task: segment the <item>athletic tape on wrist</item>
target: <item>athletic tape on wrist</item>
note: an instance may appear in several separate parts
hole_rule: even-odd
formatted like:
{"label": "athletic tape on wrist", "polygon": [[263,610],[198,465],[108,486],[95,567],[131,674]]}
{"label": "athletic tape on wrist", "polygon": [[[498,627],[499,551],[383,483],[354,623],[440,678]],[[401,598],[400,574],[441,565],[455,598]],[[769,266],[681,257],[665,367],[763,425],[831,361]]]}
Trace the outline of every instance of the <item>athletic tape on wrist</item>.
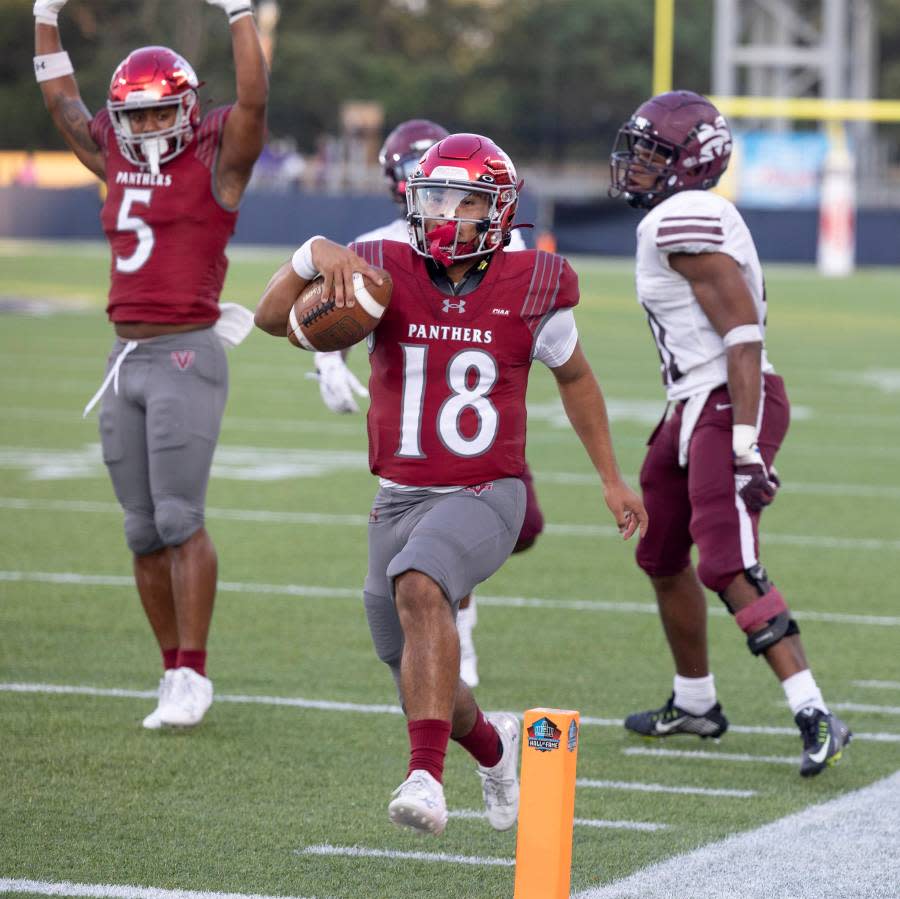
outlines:
{"label": "athletic tape on wrist", "polygon": [[763,337],[761,329],[758,324],[749,324],[747,325],[741,325],[731,329],[723,336],[723,341],[726,348],[745,343],[763,342]]}
{"label": "athletic tape on wrist", "polygon": [[36,79],[38,83],[73,74],[74,68],[67,52],[62,51],[55,53],[39,55],[34,57],[34,66]]}
{"label": "athletic tape on wrist", "polygon": [[757,431],[755,426],[743,424],[736,424],[732,426],[732,446],[735,457],[740,457],[748,454],[757,445]]}
{"label": "athletic tape on wrist", "polygon": [[315,235],[309,239],[294,252],[291,262],[294,271],[299,277],[307,281],[313,280],[318,275],[318,271],[315,267],[312,261],[312,243],[318,239],[324,239],[319,235]]}

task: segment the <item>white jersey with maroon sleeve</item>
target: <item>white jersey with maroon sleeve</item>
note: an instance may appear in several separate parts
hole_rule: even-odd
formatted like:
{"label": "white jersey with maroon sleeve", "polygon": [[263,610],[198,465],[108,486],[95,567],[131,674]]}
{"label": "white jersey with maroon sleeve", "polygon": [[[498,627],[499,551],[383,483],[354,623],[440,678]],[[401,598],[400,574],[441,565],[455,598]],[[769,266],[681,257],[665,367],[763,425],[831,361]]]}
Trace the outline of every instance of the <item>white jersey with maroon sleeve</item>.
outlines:
{"label": "white jersey with maroon sleeve", "polygon": [[[645,309],[661,360],[661,369],[669,400],[678,401],[727,383],[726,351],[723,340],[704,313],[687,280],[669,265],[669,253],[726,253],[737,262],[754,302],[760,327],[765,334],[766,304],[763,277],[755,245],[748,228],[733,204],[721,196],[705,191],[683,191],[673,195],[649,211],[637,228],[636,281],[638,300]],[[774,372],[763,347],[762,372]]]}

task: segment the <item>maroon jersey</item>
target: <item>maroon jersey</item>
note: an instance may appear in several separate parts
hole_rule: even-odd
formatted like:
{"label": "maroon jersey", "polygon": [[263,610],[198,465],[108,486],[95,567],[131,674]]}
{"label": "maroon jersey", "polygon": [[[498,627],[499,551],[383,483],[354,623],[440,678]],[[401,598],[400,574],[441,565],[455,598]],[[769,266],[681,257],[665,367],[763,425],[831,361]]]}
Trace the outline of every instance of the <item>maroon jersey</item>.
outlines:
{"label": "maroon jersey", "polygon": [[459,485],[470,486],[505,477],[518,477],[525,467],[526,389],[536,335],[549,314],[578,302],[577,277],[563,257],[540,251],[496,252],[479,286],[463,297],[446,296],[431,281],[424,260],[407,243],[377,241],[350,245],[371,264],[387,269],[393,278],[393,296],[383,318],[369,339],[371,370],[368,422],[370,468],[375,474],[400,484],[415,486]]}
{"label": "maroon jersey", "polygon": [[120,154],[107,110],[100,111],[91,122],[91,135],[105,155],[107,194],[100,217],[112,251],[108,316],[114,322],[134,321],[168,323],[214,322],[219,316],[219,298],[228,266],[224,249],[235,228],[237,212],[223,208],[213,194],[213,165],[230,107],[214,109],[203,119],[193,139],[182,153],[163,165],[158,176],[132,164]]}

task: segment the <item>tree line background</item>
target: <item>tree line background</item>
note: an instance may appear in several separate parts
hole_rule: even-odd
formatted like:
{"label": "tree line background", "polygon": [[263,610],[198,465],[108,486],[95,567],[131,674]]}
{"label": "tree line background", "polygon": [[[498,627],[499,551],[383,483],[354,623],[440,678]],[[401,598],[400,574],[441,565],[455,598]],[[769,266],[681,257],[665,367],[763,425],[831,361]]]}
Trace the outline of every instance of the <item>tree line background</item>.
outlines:
{"label": "tree line background", "polygon": [[[539,163],[605,158],[618,125],[651,92],[653,0],[284,0],[272,68],[269,125],[271,135],[294,138],[301,152],[312,152],[320,135],[340,133],[340,103],[349,100],[376,100],[383,104],[387,128],[408,117],[430,117],[452,129],[487,133],[517,158]],[[206,85],[200,95],[209,103],[231,102],[235,94],[226,14],[201,0],[71,0],[60,15],[62,42],[72,58],[83,97],[91,111],[101,107],[115,65],[133,48],[155,42],[172,46],[191,62]],[[33,75],[32,0],[0,0],[0,149],[47,149],[63,147],[45,111]],[[679,87],[709,92],[713,0],[678,0],[676,11],[675,83]],[[880,55],[878,97],[900,98],[900,0],[878,0]]]}

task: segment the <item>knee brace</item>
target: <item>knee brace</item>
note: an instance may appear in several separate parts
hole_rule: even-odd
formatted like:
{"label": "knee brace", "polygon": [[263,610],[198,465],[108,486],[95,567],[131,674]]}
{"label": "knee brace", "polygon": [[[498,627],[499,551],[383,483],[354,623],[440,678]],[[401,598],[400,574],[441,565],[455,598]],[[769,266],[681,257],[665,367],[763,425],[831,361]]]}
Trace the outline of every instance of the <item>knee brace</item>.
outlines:
{"label": "knee brace", "polygon": [[154,515],[156,529],[161,539],[166,546],[178,546],[184,543],[198,530],[203,526],[203,508],[193,506],[184,499],[177,497],[167,497],[156,503]]}
{"label": "knee brace", "polygon": [[[758,564],[744,571],[745,578],[757,591],[759,598],[733,613],[737,623],[747,636],[748,647],[751,653],[758,656],[785,637],[800,633],[799,627],[791,616],[786,604],[780,593],[769,580],[766,570]],[[728,605],[724,595],[720,593],[720,597]]]}
{"label": "knee brace", "polygon": [[129,548],[136,556],[147,555],[164,548],[164,544],[156,528],[153,516],[147,512],[129,509],[125,509],[124,526],[126,541]]}

